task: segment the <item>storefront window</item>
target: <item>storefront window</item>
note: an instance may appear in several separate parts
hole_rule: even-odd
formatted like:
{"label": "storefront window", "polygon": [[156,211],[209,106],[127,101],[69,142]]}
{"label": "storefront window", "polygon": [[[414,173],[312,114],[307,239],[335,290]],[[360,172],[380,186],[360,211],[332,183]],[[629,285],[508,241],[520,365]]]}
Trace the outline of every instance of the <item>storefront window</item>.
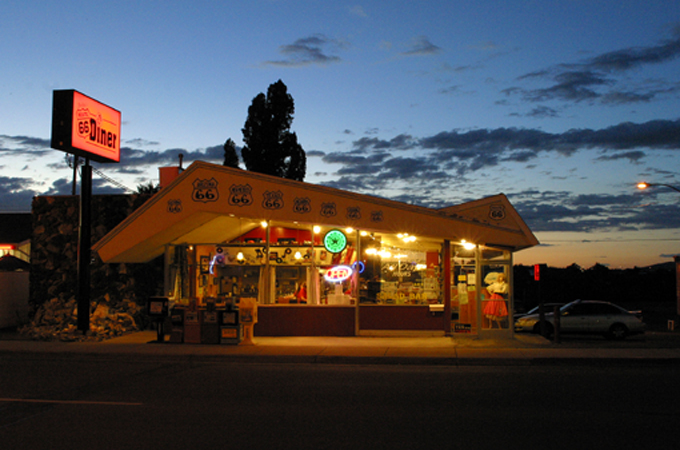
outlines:
{"label": "storefront window", "polygon": [[[251,230],[228,242],[213,244],[180,245],[173,248],[170,278],[180,286],[179,293],[186,303],[189,297],[195,297],[200,304],[215,299],[219,304],[225,297],[257,297],[260,304],[311,305],[356,305],[357,301],[362,304],[399,305],[423,305],[443,303],[440,254],[441,241],[430,241],[407,235],[373,234],[328,227],[316,230],[279,227],[271,230],[269,246],[261,230]],[[330,230],[335,230],[335,247],[324,242]]]}
{"label": "storefront window", "polygon": [[409,235],[397,234],[395,235],[372,235],[362,240],[363,272],[360,277],[360,302],[367,304],[400,305],[425,305],[442,302],[440,287],[440,244],[436,242],[428,242]]}

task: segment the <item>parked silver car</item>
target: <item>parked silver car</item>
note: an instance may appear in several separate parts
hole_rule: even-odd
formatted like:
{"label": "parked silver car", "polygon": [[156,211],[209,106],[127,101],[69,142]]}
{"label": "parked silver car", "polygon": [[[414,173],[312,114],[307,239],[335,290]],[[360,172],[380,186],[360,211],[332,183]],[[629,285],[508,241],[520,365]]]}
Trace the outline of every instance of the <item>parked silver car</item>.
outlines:
{"label": "parked silver car", "polygon": [[[560,310],[560,333],[601,334],[610,339],[623,339],[630,335],[644,333],[645,325],[641,318],[641,311],[630,311],[608,302],[587,300],[577,300],[563,306]],[[540,334],[541,326],[538,313],[521,317],[515,322],[515,332],[531,332]],[[553,321],[555,315],[551,312],[545,314],[545,332],[548,337],[554,333]]]}
{"label": "parked silver car", "polygon": [[[524,313],[515,313],[514,318],[515,321],[523,317],[535,314],[539,314],[540,312],[539,310],[540,306],[536,306]],[[544,303],[543,308],[544,306],[544,313],[554,312],[554,308],[556,305],[559,309],[566,304],[564,303]]]}

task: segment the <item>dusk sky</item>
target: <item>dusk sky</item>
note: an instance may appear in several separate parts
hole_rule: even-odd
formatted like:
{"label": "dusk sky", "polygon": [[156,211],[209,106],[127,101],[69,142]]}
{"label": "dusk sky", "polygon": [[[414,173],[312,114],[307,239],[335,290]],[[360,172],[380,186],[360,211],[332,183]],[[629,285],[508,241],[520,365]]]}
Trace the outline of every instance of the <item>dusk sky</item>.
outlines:
{"label": "dusk sky", "polygon": [[121,111],[123,120],[120,164],[94,164],[94,193],[116,193],[158,180],[158,167],[178,164],[177,154],[184,153],[184,167],[197,160],[221,163],[227,137],[242,147],[242,129],[253,97],[281,78],[295,101],[294,131],[307,155],[306,181],[431,207],[444,207],[504,192],[542,244],[515,254],[515,263],[565,267],[574,263],[586,268],[598,263],[614,268],[650,265],[669,261],[680,252],[680,193],[661,186],[638,192],[634,185],[641,180],[680,187],[680,2],[666,0],[406,1],[295,1],[277,0],[223,1],[63,1],[4,0],[0,12],[0,211],[29,211],[33,195],[71,194],[72,173],[62,152],[50,148],[52,90],[75,89]]}

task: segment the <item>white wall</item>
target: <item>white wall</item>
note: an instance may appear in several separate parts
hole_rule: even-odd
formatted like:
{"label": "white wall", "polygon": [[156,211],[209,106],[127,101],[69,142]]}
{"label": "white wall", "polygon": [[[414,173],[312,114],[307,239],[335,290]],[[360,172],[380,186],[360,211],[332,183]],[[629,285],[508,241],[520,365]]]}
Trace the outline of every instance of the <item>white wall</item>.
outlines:
{"label": "white wall", "polygon": [[0,328],[13,327],[25,322],[28,314],[29,306],[29,272],[25,271],[19,272],[0,272]]}

